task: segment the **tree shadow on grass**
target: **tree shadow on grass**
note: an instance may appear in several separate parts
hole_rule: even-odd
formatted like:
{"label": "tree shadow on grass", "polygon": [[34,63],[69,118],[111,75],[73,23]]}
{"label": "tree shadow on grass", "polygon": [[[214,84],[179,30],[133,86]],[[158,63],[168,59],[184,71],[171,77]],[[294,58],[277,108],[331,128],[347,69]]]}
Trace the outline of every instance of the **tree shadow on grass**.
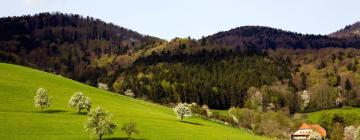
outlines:
{"label": "tree shadow on grass", "polygon": [[130,139],[126,137],[113,137],[111,138],[103,138],[103,140],[145,140],[147,139],[143,139],[131,138]]}
{"label": "tree shadow on grass", "polygon": [[[175,122],[173,121],[179,122],[186,123],[194,125],[203,126],[211,126],[209,125],[203,124],[192,122],[186,121],[182,121],[171,119],[167,119],[152,117],[147,118],[139,117],[135,117],[137,118],[146,119],[150,119],[151,121],[151,119],[164,121]],[[128,118],[128,116],[121,116],[124,118]]]}
{"label": "tree shadow on grass", "polygon": [[195,125],[204,126],[204,124],[196,123],[194,122],[182,121],[181,122],[190,124]]}
{"label": "tree shadow on grass", "polygon": [[76,115],[83,115],[85,116],[89,113],[85,112],[79,112],[81,113],[77,112],[74,112],[71,114]]}
{"label": "tree shadow on grass", "polygon": [[81,113],[77,113],[75,114],[83,115],[87,115],[89,113],[87,112],[79,112]]}
{"label": "tree shadow on grass", "polygon": [[68,111],[62,110],[46,110],[42,112],[47,113],[59,113],[66,112]]}

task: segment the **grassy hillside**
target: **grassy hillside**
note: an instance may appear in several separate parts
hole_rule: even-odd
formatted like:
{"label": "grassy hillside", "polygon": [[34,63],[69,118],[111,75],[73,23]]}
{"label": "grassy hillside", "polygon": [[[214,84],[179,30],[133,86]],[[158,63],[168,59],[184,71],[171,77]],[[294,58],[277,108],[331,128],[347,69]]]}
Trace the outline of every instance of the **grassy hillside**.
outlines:
{"label": "grassy hillside", "polygon": [[[120,129],[123,123],[132,120],[136,122],[139,128],[140,133],[134,137],[140,139],[151,139],[158,140],[162,139],[166,140],[173,139],[177,140],[190,139],[222,140],[226,139],[230,140],[249,139],[267,139],[240,130],[204,120],[200,118],[187,118],[184,123],[178,121],[170,108],[114,94],[114,93],[103,91],[93,87],[58,76],[32,69],[14,65],[0,63],[0,138],[5,139],[95,139],[87,134],[84,130],[84,124],[86,121],[86,115],[78,115],[75,110],[69,108],[67,103],[71,95],[76,91],[80,91],[91,98],[93,103],[93,107],[101,106],[113,113],[114,120],[118,127],[114,135],[104,138],[119,139],[125,139],[125,135]],[[33,107],[33,99],[35,95],[35,90],[40,87],[47,88],[52,99],[52,106],[42,113]]]}
{"label": "grassy hillside", "polygon": [[315,123],[319,123],[321,118],[321,115],[324,113],[360,113],[360,108],[354,108],[348,107],[350,108],[342,108],[326,110],[318,111],[316,112],[306,113],[307,116],[307,120]]}

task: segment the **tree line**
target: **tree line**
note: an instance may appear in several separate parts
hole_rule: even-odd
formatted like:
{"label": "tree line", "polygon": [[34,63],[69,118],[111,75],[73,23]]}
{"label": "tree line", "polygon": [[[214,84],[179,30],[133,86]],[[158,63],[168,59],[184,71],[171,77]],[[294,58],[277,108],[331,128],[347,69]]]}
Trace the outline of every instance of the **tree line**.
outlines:
{"label": "tree line", "polygon": [[124,91],[131,89],[135,94],[137,98],[145,98],[157,102],[167,104],[179,102],[186,102],[190,103],[194,102],[201,105],[206,104],[211,108],[222,109],[227,109],[233,106],[243,106],[245,102],[245,98],[247,89],[252,86],[256,86],[269,85],[274,82],[283,80],[291,77],[287,64],[284,60],[273,61],[264,56],[258,55],[241,55],[224,50],[220,52],[207,53],[204,51],[197,54],[186,54],[182,53],[176,54],[167,53],[167,52],[152,55],[138,60],[134,66],[128,69],[122,82],[122,86],[120,87],[120,91]]}

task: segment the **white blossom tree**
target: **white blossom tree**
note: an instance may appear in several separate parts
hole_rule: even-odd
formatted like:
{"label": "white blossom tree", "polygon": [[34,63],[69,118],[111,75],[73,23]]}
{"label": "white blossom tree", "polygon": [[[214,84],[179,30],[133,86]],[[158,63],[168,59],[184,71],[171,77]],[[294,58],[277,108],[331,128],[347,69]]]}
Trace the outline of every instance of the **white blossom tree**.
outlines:
{"label": "white blossom tree", "polygon": [[301,107],[302,112],[303,111],[308,107],[310,100],[310,93],[306,90],[304,90],[301,94],[301,100],[302,98]]}
{"label": "white blossom tree", "polygon": [[188,104],[186,103],[180,103],[172,109],[174,110],[174,111],[178,118],[179,118],[182,122],[183,118],[192,116],[192,114],[191,109],[190,109]]}
{"label": "white blossom tree", "polygon": [[316,131],[312,131],[309,136],[309,139],[312,140],[322,140],[322,139],[321,135],[317,132]]}
{"label": "white blossom tree", "polygon": [[78,108],[78,111],[80,114],[82,109],[86,109],[89,113],[91,106],[91,102],[90,98],[85,96],[84,94],[80,92],[77,92],[70,98],[69,102],[69,106],[73,108]]}
{"label": "white blossom tree", "polygon": [[104,90],[108,90],[108,85],[103,83],[98,83],[98,88]]}
{"label": "white blossom tree", "polygon": [[51,105],[49,95],[48,97],[48,93],[47,89],[42,88],[38,88],[36,92],[36,96],[34,98],[34,104],[36,108],[41,108],[41,110],[42,112],[44,107],[49,107]]}
{"label": "white blossom tree", "polygon": [[134,92],[130,89],[126,90],[124,93],[125,95],[133,98],[134,96],[135,98],[135,96]]}
{"label": "white blossom tree", "polygon": [[345,140],[357,140],[359,135],[359,129],[360,127],[357,128],[351,125],[352,126],[348,126],[344,128],[344,136]]}
{"label": "white blossom tree", "polygon": [[118,126],[112,122],[112,117],[108,112],[103,110],[101,107],[97,107],[96,109],[90,111],[90,112],[88,115],[88,120],[85,125],[85,131],[89,133],[95,135],[101,140],[104,135],[110,135],[114,133],[114,129]]}

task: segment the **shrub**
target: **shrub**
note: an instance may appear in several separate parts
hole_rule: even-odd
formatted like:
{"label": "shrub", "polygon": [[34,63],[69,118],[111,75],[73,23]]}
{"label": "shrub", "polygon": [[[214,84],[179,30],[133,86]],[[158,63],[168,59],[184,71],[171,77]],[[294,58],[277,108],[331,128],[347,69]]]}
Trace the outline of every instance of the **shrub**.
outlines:
{"label": "shrub", "polygon": [[322,140],[322,139],[321,135],[317,132],[316,131],[312,131],[309,136],[309,139],[312,140]]}
{"label": "shrub", "polygon": [[269,111],[261,114],[261,118],[257,125],[256,126],[256,130],[255,130],[257,134],[266,135],[271,137],[275,137],[278,139],[289,139],[289,135],[287,135],[291,132],[291,128],[294,126],[295,126],[291,119],[284,112],[280,111],[275,112],[273,111]]}
{"label": "shrub", "polygon": [[197,114],[203,116],[207,116],[207,113],[205,109],[194,103],[192,104],[190,104],[189,107],[192,113]]}
{"label": "shrub", "polygon": [[255,130],[255,128],[257,124],[260,120],[260,116],[258,112],[257,111],[245,108],[234,108],[234,107],[229,110],[229,114],[238,125],[239,127],[243,127],[251,130]]}
{"label": "shrub", "polygon": [[134,92],[130,89],[126,90],[124,93],[125,95],[133,98],[134,96],[135,98],[135,96]]}
{"label": "shrub", "polygon": [[244,108],[236,108],[232,107],[229,111],[229,114],[233,121],[228,120],[228,122],[236,124],[240,127],[246,128],[256,133],[256,134],[265,135],[279,139],[288,139],[289,137],[288,133],[289,134],[291,130],[295,125],[293,121],[284,112],[280,111],[274,112],[276,111],[259,112],[261,111]]}
{"label": "shrub", "polygon": [[102,83],[98,83],[98,88],[104,90],[106,90],[107,92],[108,88],[107,84]]}

